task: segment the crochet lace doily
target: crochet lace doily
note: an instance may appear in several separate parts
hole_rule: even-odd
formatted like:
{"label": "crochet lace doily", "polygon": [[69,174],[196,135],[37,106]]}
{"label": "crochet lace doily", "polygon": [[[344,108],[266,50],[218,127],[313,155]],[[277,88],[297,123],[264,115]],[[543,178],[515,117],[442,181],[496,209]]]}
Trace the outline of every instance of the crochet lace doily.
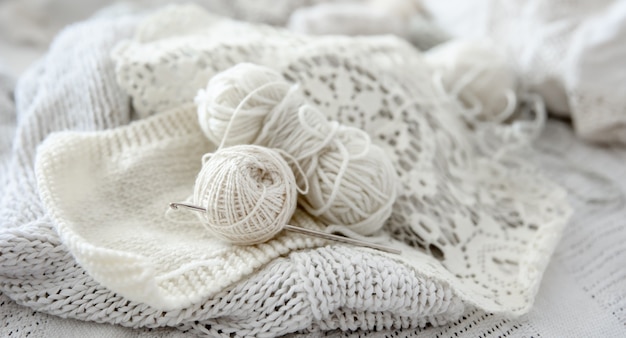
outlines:
{"label": "crochet lace doily", "polygon": [[[510,168],[495,160],[477,155],[475,136],[461,121],[455,112],[459,108],[431,85],[431,75],[420,54],[406,42],[394,37],[351,38],[334,36],[324,37],[306,37],[269,27],[236,22],[212,16],[195,7],[173,7],[157,13],[144,21],[133,40],[122,43],[113,53],[117,69],[118,82],[131,96],[136,112],[140,118],[172,111],[194,111],[193,98],[211,76],[240,62],[252,62],[276,68],[289,80],[300,85],[310,102],[333,119],[366,130],[376,144],[384,148],[396,166],[402,186],[391,216],[384,229],[403,250],[403,255],[387,257],[403,262],[425,276],[448,285],[463,300],[488,311],[521,314],[529,309],[548,261],[570,212],[564,191],[528,167]],[[61,229],[63,240],[81,235],[81,228]],[[81,261],[80,246],[70,245],[70,251]],[[111,250],[113,244],[100,242],[95,246],[104,251]],[[82,210],[65,210],[65,214],[78,213]],[[90,273],[90,265],[83,266]]]}

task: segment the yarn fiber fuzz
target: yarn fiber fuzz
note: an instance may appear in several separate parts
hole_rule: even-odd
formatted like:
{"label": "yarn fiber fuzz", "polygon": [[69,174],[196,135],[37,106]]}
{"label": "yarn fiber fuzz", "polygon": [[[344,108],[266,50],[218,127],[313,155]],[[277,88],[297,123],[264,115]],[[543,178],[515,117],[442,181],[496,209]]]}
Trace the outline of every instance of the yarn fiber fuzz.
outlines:
{"label": "yarn fiber fuzz", "polygon": [[215,76],[210,80],[206,89],[199,92],[196,98],[199,123],[206,136],[215,143],[226,145],[250,143],[283,150],[295,158],[305,175],[304,179],[308,181],[309,191],[299,199],[300,205],[312,215],[319,217],[335,231],[351,231],[363,235],[370,235],[378,231],[390,215],[396,194],[397,174],[391,162],[382,149],[371,143],[370,137],[362,130],[342,125],[335,121],[329,121],[323,113],[307,103],[297,86],[291,85],[280,74],[269,68],[247,63],[241,63]]}

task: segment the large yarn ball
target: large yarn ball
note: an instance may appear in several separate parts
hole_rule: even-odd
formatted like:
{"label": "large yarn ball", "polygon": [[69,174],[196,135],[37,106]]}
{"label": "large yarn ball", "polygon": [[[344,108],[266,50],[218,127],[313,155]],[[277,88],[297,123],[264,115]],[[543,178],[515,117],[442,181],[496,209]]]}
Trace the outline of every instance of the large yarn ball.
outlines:
{"label": "large yarn ball", "polygon": [[203,222],[214,235],[222,240],[235,244],[247,245],[265,242],[274,237],[290,220],[295,210],[297,202],[297,194],[295,177],[290,167],[277,151],[254,145],[241,145],[219,149],[206,160],[196,180],[194,191],[194,203],[205,208],[207,213],[201,214]]}
{"label": "large yarn ball", "polygon": [[263,125],[265,117],[275,104],[283,98],[289,86],[280,74],[268,68],[248,63],[241,63],[212,77],[205,90],[200,90],[195,99],[199,124],[205,135],[214,143],[219,145],[226,135],[227,140],[224,146],[240,144],[252,144],[256,138]]}

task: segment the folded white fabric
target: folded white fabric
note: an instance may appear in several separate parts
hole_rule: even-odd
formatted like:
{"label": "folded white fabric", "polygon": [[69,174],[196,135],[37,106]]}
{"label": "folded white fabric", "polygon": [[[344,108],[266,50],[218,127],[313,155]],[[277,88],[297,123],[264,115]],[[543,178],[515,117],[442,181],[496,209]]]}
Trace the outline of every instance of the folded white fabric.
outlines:
{"label": "folded white fabric", "polygon": [[[174,7],[143,21],[134,38],[116,50],[117,77],[142,120],[114,130],[84,133],[77,130],[99,130],[127,124],[130,116],[127,98],[113,80],[112,65],[107,56],[113,44],[132,29],[133,19],[99,20],[70,29],[57,40],[45,62],[22,79],[18,99],[19,125],[3,203],[0,233],[0,290],[20,303],[56,315],[136,327],[173,326],[211,335],[274,336],[299,331],[392,329],[442,324],[458,317],[467,305],[506,314],[522,314],[530,308],[544,269],[569,213],[563,191],[529,169],[509,170],[496,161],[475,155],[473,135],[449,109],[456,108],[430,85],[431,76],[419,54],[406,43],[394,38],[309,38],[266,27],[249,25],[213,17],[194,7]],[[402,189],[385,230],[404,254],[397,256],[285,234],[268,243],[253,247],[233,247],[209,238],[200,225],[169,223],[163,216],[168,203],[190,195],[202,154],[213,149],[198,127],[192,98],[211,76],[241,61],[251,61],[277,68],[288,80],[299,83],[311,102],[332,118],[364,129],[391,157],[401,177]],[[292,221],[298,225],[314,228],[324,226],[299,210]],[[54,134],[39,147],[36,185],[33,165],[35,149],[52,130],[75,130]],[[67,74],[63,81],[54,83],[62,72]]]}

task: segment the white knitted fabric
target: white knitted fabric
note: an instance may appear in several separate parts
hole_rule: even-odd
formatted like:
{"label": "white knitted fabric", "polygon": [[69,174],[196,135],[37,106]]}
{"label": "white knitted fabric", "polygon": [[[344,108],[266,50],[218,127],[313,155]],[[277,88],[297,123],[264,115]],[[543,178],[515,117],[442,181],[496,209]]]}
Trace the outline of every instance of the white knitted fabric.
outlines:
{"label": "white knitted fabric", "polygon": [[[212,18],[193,8],[177,8],[144,21],[135,38],[116,51],[119,81],[130,94],[138,115],[160,114],[116,130],[85,133],[69,132],[53,135],[39,150],[36,187],[33,168],[35,147],[53,130],[102,130],[128,123],[130,115],[128,100],[113,81],[112,66],[107,56],[116,40],[128,35],[133,19],[99,20],[68,30],[55,42],[47,59],[23,78],[18,91],[19,125],[8,175],[10,182],[3,197],[0,240],[0,290],[23,305],[56,315],[136,327],[174,326],[213,336],[221,334],[272,336],[306,330],[379,330],[442,324],[460,315],[466,303],[491,311],[519,314],[529,309],[542,274],[568,214],[562,191],[533,172],[509,170],[474,153],[472,136],[444,107],[449,103],[430,87],[430,75],[416,51],[395,38],[306,38],[271,29]],[[168,202],[189,196],[201,153],[212,149],[197,127],[191,99],[212,74],[244,59],[273,66],[308,90],[311,102],[334,118],[366,129],[380,146],[387,148],[403,178],[403,190],[386,229],[404,255],[387,257],[375,251],[337,245],[288,253],[292,249],[323,245],[318,241],[287,234],[263,246],[243,248],[219,244],[190,226],[174,228],[162,217]],[[299,212],[293,220],[302,226],[317,227],[305,214]],[[181,309],[164,312],[135,300],[161,307]],[[202,275],[202,282],[184,278]],[[176,24],[185,17],[185,28]],[[419,104],[407,105],[414,98]]]}
{"label": "white knitted fabric", "polygon": [[[563,154],[544,163],[544,169],[580,196],[574,199],[576,212],[566,230],[545,273],[534,304],[529,313],[515,319],[502,315],[488,314],[476,309],[467,311],[458,320],[442,326],[428,328],[345,333],[334,331],[324,335],[331,337],[410,337],[455,338],[460,336],[501,337],[553,337],[557,338],[582,337],[626,337],[626,297],[620,297],[626,289],[626,277],[623,273],[623,262],[626,257],[626,228],[622,226],[626,212],[621,203],[616,203],[614,187],[618,187],[622,194],[626,191],[626,183],[618,179],[626,173],[626,152],[622,149],[610,149],[587,146],[575,138],[572,132],[561,123],[549,122],[543,136],[538,143],[539,147],[549,147]],[[194,337],[193,333],[170,328],[149,329],[133,329],[112,325],[66,319],[41,313],[19,305],[0,295],[0,336],[55,337],[117,337],[121,338],[158,337]],[[589,164],[589,169],[605,175],[617,184],[608,185],[595,183],[565,164],[569,161]],[[596,199],[604,196],[609,199],[606,204],[589,203],[578,199]],[[319,332],[308,336],[320,336]]]}

